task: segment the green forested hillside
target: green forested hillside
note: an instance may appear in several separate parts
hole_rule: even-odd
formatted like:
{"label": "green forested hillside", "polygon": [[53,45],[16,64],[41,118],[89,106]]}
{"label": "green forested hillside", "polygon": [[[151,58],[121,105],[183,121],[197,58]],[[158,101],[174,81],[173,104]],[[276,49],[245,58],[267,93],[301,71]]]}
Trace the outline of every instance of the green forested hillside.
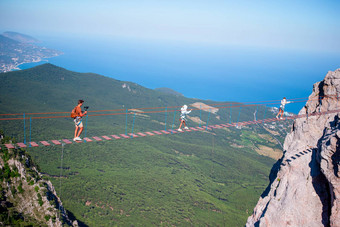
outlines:
{"label": "green forested hillside", "polygon": [[[42,148],[26,148],[44,173],[53,182],[66,209],[85,225],[92,226],[207,226],[243,226],[253,207],[268,183],[268,177],[270,169],[275,160],[258,154],[260,148],[281,149],[262,126],[253,125],[238,129],[234,128],[216,129],[206,132],[202,131],[160,136],[66,145],[63,155],[61,145]],[[0,114],[9,113],[70,112],[78,99],[84,99],[90,110],[130,109],[148,107],[182,106],[200,102],[210,105],[218,102],[193,99],[169,94],[145,88],[133,83],[120,81],[92,73],[79,73],[68,71],[50,64],[46,64],[25,70],[0,74]],[[72,120],[66,113],[64,118],[32,120],[31,135],[33,141],[68,138],[72,138],[74,127]],[[93,116],[89,112],[87,132],[87,136],[96,136],[118,134],[132,131],[133,115]],[[215,113],[196,110],[189,114],[211,124],[224,123],[234,121],[252,120],[256,106],[243,107],[239,116],[239,108],[224,108]],[[173,120],[178,128],[179,113],[140,113],[135,116],[134,132],[154,131],[172,127]],[[19,142],[24,140],[24,120],[12,120],[0,122],[0,127],[8,135],[16,137]],[[282,141],[285,131],[276,130],[275,137]],[[260,119],[265,115],[265,109],[260,107],[257,114]],[[26,139],[28,142],[29,120],[26,120]],[[199,126],[194,121],[188,120],[189,126]],[[267,118],[272,113],[266,111]],[[37,116],[26,114],[26,117]]]}

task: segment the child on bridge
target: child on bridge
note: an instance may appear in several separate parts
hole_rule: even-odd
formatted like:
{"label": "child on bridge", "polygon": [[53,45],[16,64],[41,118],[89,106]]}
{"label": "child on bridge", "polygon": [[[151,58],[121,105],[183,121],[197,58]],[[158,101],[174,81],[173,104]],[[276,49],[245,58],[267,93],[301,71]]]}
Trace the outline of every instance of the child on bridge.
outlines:
{"label": "child on bridge", "polygon": [[188,127],[186,125],[186,117],[192,110],[187,111],[187,105],[185,105],[181,108],[180,123],[181,121],[180,125],[178,129],[178,131],[182,131],[181,126],[182,128],[182,124],[184,125],[184,129],[188,129]]}
{"label": "child on bridge", "polygon": [[280,119],[283,119],[283,115],[286,103],[287,104],[292,102],[288,101],[287,101],[285,97],[281,100],[281,103],[278,114],[276,116],[277,120],[278,119],[280,118],[278,117],[281,113],[281,115]]}

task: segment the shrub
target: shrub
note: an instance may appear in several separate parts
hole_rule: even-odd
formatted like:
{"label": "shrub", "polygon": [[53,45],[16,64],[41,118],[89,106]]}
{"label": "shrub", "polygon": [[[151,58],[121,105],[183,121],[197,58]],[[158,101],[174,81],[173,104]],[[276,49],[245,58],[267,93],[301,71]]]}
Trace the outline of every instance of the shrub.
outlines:
{"label": "shrub", "polygon": [[5,179],[9,179],[11,174],[11,171],[7,162],[6,164],[5,162],[3,172],[3,176]]}
{"label": "shrub", "polygon": [[18,187],[18,191],[19,193],[23,193],[24,191],[22,187],[22,183],[21,181]]}
{"label": "shrub", "polygon": [[51,216],[49,215],[45,215],[45,220],[48,221],[50,220]]}
{"label": "shrub", "polygon": [[11,189],[11,191],[13,195],[13,197],[16,193],[17,192],[14,186],[12,186]]}
{"label": "shrub", "polygon": [[5,163],[9,160],[9,157],[8,150],[4,150],[4,152],[3,159]]}
{"label": "shrub", "polygon": [[14,178],[19,177],[20,177],[20,175],[16,167],[13,167],[13,171],[10,172],[10,177]]}
{"label": "shrub", "polygon": [[40,193],[37,194],[38,198],[38,202],[41,207],[43,205],[42,196],[41,197]]}

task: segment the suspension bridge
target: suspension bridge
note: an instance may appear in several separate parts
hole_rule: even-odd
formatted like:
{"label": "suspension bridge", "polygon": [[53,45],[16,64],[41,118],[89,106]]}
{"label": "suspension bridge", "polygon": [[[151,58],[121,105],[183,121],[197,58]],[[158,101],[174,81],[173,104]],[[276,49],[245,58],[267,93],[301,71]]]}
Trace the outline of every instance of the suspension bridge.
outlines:
{"label": "suspension bridge", "polygon": [[[70,118],[69,117],[70,112],[54,112],[30,113],[0,114],[0,122],[3,121],[24,120],[24,131],[25,139],[23,142],[13,143],[7,143],[3,145],[8,149],[48,146],[55,145],[61,145],[81,143],[103,141],[110,141],[122,139],[131,139],[141,137],[168,135],[203,131],[210,131],[214,129],[221,129],[231,127],[241,128],[247,125],[268,123],[272,122],[292,120],[302,118],[306,118],[340,112],[340,109],[329,110],[321,112],[321,107],[318,112],[287,116],[282,119],[272,118],[265,118],[267,107],[262,120],[258,120],[255,111],[254,120],[246,121],[239,121],[239,118],[242,108],[252,106],[258,108],[259,106],[278,105],[280,104],[280,100],[271,100],[267,101],[258,102],[238,103],[234,104],[226,103],[211,104],[208,106],[197,108],[192,108],[193,111],[200,111],[200,115],[199,126],[193,127],[179,131],[173,128],[177,112],[179,111],[180,106],[160,107],[152,107],[129,109],[99,110],[87,112],[92,114],[86,115],[85,124],[85,134],[82,141],[74,141],[71,139],[59,139],[35,141],[26,141],[26,120],[30,120],[30,129],[32,120],[34,119]],[[125,115],[127,120],[127,115],[133,115],[133,123],[131,132],[128,134],[127,127],[127,121],[126,119],[125,133],[110,135],[93,136],[89,137],[86,136],[87,128],[87,121],[88,117],[103,116],[109,116],[112,115]],[[143,114],[152,113],[164,113],[165,117],[165,128],[162,130],[158,130],[138,132],[134,132],[134,124],[136,115],[141,113]],[[236,122],[231,122],[231,116],[229,122],[227,122],[220,124],[209,125],[209,118],[212,109],[223,109],[225,108],[230,108],[230,115],[232,108],[239,108],[238,118]],[[288,99],[294,103],[310,101],[316,101],[320,102],[326,99],[336,99],[338,102],[338,96],[320,96],[312,99],[302,98]],[[166,129],[168,113],[174,112],[173,123],[171,129]],[[205,111],[209,112],[207,121],[205,125],[201,125],[201,111]],[[35,116],[37,115],[54,115],[52,116]],[[23,117],[13,117],[18,115]]]}

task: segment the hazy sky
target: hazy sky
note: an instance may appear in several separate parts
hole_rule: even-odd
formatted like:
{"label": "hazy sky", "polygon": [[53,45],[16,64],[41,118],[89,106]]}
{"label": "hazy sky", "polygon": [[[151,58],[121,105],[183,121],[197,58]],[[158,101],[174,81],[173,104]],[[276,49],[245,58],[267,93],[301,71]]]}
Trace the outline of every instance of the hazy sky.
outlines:
{"label": "hazy sky", "polygon": [[340,1],[322,0],[318,1],[310,0],[306,1],[288,0],[263,1],[249,0],[231,1],[223,0],[170,0],[166,1],[158,0],[57,0],[0,0],[0,31],[15,31],[33,35],[63,35],[67,36],[82,35],[112,38],[121,38],[180,41],[196,43],[249,46],[305,50],[311,51],[340,52]]}

